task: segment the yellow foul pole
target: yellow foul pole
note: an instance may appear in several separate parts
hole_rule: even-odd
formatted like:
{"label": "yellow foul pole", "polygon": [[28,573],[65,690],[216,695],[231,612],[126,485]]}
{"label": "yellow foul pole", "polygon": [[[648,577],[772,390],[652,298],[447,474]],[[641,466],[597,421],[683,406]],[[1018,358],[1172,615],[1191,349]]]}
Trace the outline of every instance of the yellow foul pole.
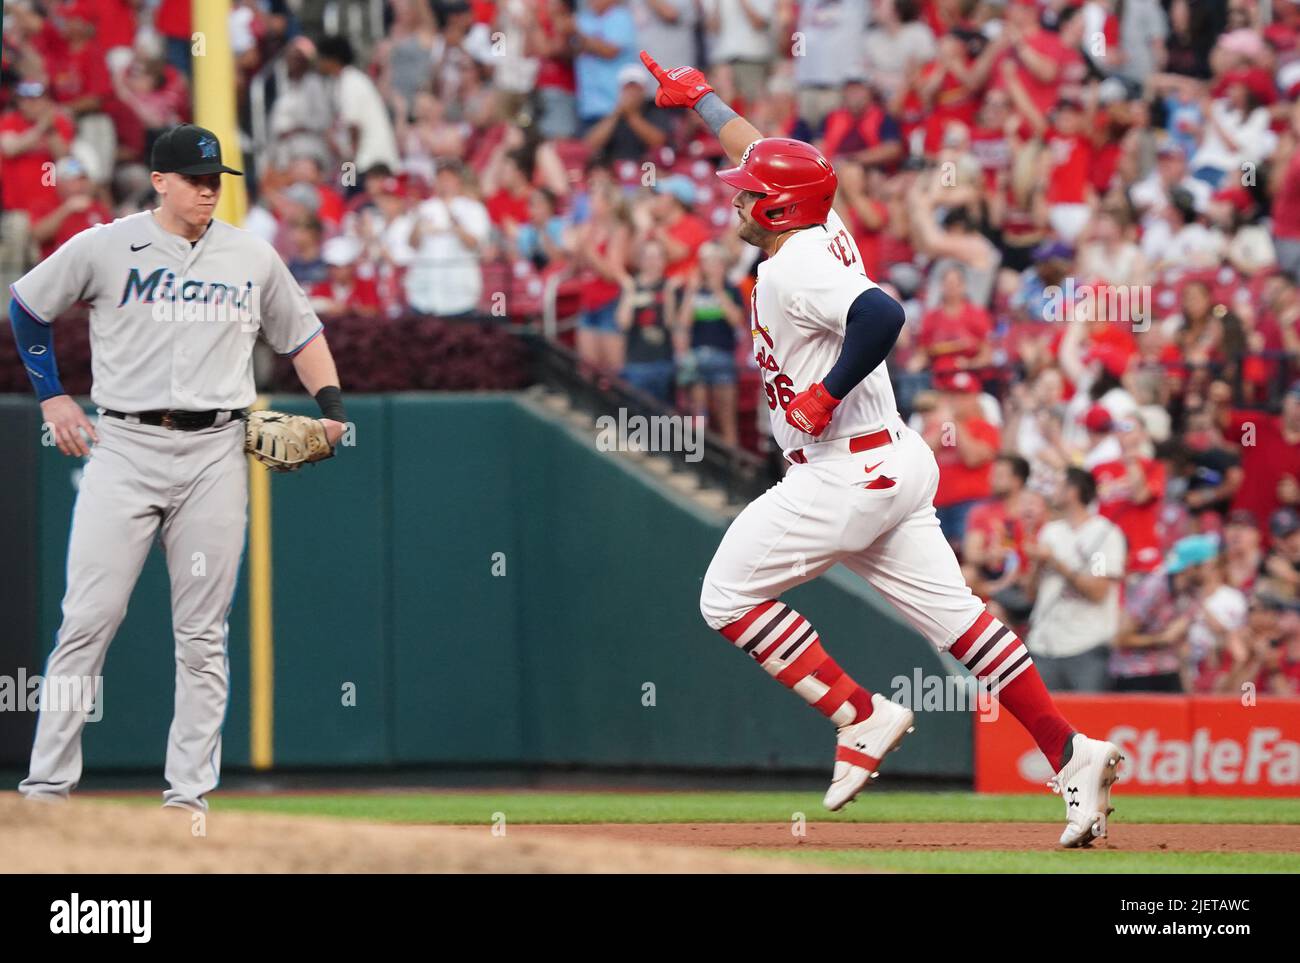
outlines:
{"label": "yellow foul pole", "polygon": [[[234,57],[230,44],[228,29],[231,0],[192,0],[192,28],[193,98],[195,123],[214,132],[222,145],[223,160],[228,166],[244,170],[238,133]],[[222,195],[215,214],[216,218],[238,226],[242,225],[247,209],[247,195],[243,178],[224,174]]]}
{"label": "yellow foul pole", "polygon": [[[274,655],[271,566],[271,498],[267,471],[250,459],[249,525],[247,560],[250,624],[250,762],[255,769],[270,769],[273,763],[274,723]],[[234,58],[228,34],[230,0],[192,0],[192,28],[193,98],[195,123],[212,131],[220,139],[224,164],[245,171],[238,131]],[[224,174],[222,195],[214,216],[237,227],[243,223],[247,209],[247,194],[244,178]],[[257,407],[266,407],[266,399],[260,397]]]}
{"label": "yellow foul pole", "polygon": [[[257,770],[271,769],[273,762],[274,727],[274,647],[272,601],[271,499],[269,472],[249,455],[249,517],[248,548],[246,557],[249,594],[250,644],[249,658],[250,764]],[[268,407],[268,398],[260,395],[253,408],[264,409]]]}

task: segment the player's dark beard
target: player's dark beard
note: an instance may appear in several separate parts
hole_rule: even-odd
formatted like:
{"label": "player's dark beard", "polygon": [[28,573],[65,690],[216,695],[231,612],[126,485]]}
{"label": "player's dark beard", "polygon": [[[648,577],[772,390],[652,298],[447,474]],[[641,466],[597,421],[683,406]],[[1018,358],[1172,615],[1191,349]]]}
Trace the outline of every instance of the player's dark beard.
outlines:
{"label": "player's dark beard", "polygon": [[741,221],[737,234],[741,240],[760,248],[765,248],[776,235],[772,232],[765,229],[752,220]]}

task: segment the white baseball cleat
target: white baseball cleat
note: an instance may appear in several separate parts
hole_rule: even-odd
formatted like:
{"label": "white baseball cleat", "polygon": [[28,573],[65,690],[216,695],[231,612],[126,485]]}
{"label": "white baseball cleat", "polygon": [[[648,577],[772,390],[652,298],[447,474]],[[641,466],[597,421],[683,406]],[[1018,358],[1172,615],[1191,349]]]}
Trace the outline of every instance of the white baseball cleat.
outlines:
{"label": "white baseball cleat", "polygon": [[1107,836],[1107,818],[1114,808],[1110,806],[1110,788],[1117,778],[1117,766],[1124,757],[1114,743],[1090,739],[1077,732],[1072,738],[1073,753],[1068,763],[1047,785],[1056,793],[1064,797],[1067,809],[1067,825],[1060,837],[1060,845],[1066,848],[1087,847],[1096,839]]}
{"label": "white baseball cleat", "polygon": [[887,699],[878,693],[872,695],[873,713],[863,721],[838,728],[836,756],[832,782],[824,799],[825,808],[833,812],[839,810],[852,800],[877,774],[880,763],[887,754],[897,749],[905,735],[914,731],[914,716],[910,710]]}

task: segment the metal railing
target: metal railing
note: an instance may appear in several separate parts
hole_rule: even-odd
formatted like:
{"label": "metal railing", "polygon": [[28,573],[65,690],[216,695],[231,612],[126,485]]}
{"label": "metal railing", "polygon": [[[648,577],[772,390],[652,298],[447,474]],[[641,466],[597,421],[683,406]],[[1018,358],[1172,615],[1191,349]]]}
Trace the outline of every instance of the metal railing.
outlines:
{"label": "metal railing", "polygon": [[[328,35],[341,35],[348,38],[361,61],[367,58],[368,51],[384,37],[384,0],[329,0],[323,3],[312,0],[297,11],[302,26],[309,37],[319,32]],[[264,64],[248,82],[249,106],[249,136],[257,171],[265,170],[266,157],[273,144],[269,129],[270,106],[267,102],[267,85],[270,78],[275,76],[277,90],[285,91],[288,81],[283,49],[271,60]]]}
{"label": "metal railing", "polygon": [[276,80],[277,90],[284,91],[288,78],[284,53],[280,52],[275,58],[263,65],[248,82],[251,152],[255,160],[255,170],[266,171],[266,162],[272,143],[269,127],[270,119],[270,106],[267,102],[267,87],[272,75]]}
{"label": "metal railing", "polygon": [[[595,417],[604,415],[615,416],[621,408],[630,416],[691,418],[621,380],[607,375],[588,376],[577,354],[544,336],[525,334],[533,350],[535,382],[564,393],[578,410]],[[725,444],[705,430],[698,462],[688,461],[682,451],[648,451],[667,460],[675,472],[693,472],[702,486],[722,493],[731,505],[752,501],[778,479],[763,459],[745,450]]]}
{"label": "metal railing", "polygon": [[325,33],[329,35],[346,35],[360,53],[385,37],[384,24],[384,3],[380,0],[331,0],[324,4],[321,10],[321,23]]}

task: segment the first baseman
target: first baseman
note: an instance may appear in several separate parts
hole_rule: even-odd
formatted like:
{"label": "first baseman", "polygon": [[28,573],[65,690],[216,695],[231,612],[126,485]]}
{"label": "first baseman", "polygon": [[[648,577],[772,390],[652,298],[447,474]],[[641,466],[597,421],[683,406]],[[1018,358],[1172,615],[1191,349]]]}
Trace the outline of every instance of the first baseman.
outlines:
{"label": "first baseman", "polygon": [[837,741],[833,779],[824,801],[828,810],[840,810],[876,776],[881,761],[914,728],[912,711],[860,686],[827,654],[815,629],[779,596],[840,562],[874,586],[938,651],[947,651],[997,694],[999,701],[1029,731],[1057,773],[1050,785],[1067,800],[1067,825],[1059,840],[1064,847],[1083,846],[1106,833],[1110,791],[1121,756],[1116,745],[1077,734],[1055,707],[1022,641],[991,615],[963,581],[958,562],[941,531],[933,504],[939,466],[926,442],[899,418],[885,361],[905,321],[902,307],[867,277],[854,239],[832,207],[838,180],[829,162],[810,144],[783,138],[766,138],[715,95],[701,71],[691,66],[665,70],[643,51],[642,60],[658,82],[657,106],[694,108],[717,135],[735,167],[717,175],[735,190],[739,238],[765,251],[752,300],[752,331],[773,431],[791,466],[784,479],[747,507],[731,524],[706,573],[700,603],[704,620],[835,724]]}
{"label": "first baseman", "polygon": [[[159,538],[170,575],[176,665],[174,714],[166,754],[164,806],[206,810],[205,796],[219,784],[221,735],[228,698],[227,624],[245,539],[247,496],[245,411],[256,399],[251,356],[258,335],[292,361],[301,382],[320,404],[330,451],[346,423],[336,370],[319,320],[283,261],[266,241],[213,217],[225,174],[241,174],[223,164],[217,136],[198,126],[180,125],[160,135],[151,153],[152,183],[161,200],[157,208],[93,227],[75,236],[12,286],[11,322],[46,423],[63,454],[86,457],[71,525],[62,623],[44,672],[47,692],[52,679],[97,679],[150,547]],[[76,787],[82,772],[81,732],[92,701],[74,708],[49,706],[44,691],[28,775],[18,789],[29,798],[64,798]],[[80,299],[91,303],[92,397],[99,416],[93,425],[59,383],[50,322]]]}

